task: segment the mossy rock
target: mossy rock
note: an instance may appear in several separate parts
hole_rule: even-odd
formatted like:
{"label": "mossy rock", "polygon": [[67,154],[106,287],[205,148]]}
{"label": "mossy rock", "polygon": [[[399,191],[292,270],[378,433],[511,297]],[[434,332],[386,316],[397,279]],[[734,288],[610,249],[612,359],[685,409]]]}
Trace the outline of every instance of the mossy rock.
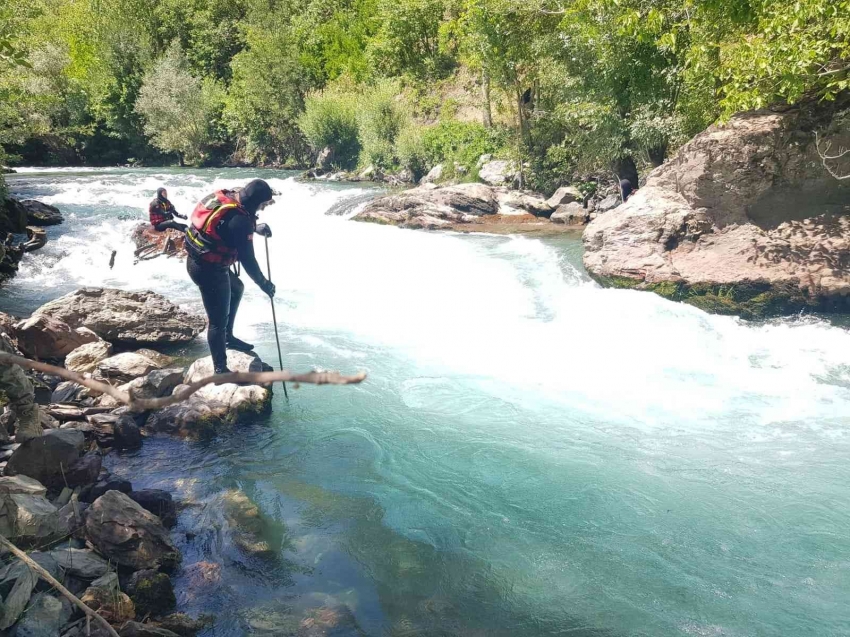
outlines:
{"label": "mossy rock", "polygon": [[803,311],[816,312],[850,312],[850,298],[825,298],[809,296],[795,284],[774,285],[764,281],[747,281],[731,284],[700,283],[692,284],[669,281],[651,283],[628,277],[600,277],[596,280],[605,287],[649,291],[669,300],[686,303],[712,314],[739,316],[744,319],[755,320],[796,314]]}
{"label": "mossy rock", "polygon": [[136,583],[131,598],[135,605],[137,617],[166,615],[176,607],[176,599],[170,578],[165,573],[155,573],[139,579]]}

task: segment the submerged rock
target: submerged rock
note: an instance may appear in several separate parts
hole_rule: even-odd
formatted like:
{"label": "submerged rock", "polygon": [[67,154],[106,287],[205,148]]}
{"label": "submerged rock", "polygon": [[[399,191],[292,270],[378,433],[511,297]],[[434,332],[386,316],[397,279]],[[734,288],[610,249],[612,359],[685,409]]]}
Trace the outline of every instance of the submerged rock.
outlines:
{"label": "submerged rock", "polygon": [[163,525],[169,528],[173,527],[176,523],[177,511],[172,496],[169,492],[157,489],[145,489],[129,493],[130,497],[141,506],[161,519]]}
{"label": "submerged rock", "polygon": [[828,175],[817,152],[813,130],[821,130],[821,141],[837,147],[850,145],[850,133],[840,127],[840,105],[806,105],[780,113],[767,110],[738,114],[726,123],[712,126],[683,146],[673,159],[651,173],[645,185],[622,205],[592,221],[584,232],[584,264],[591,275],[604,285],[650,290],[673,300],[680,300],[712,312],[740,315],[749,318],[795,313],[801,310],[848,311],[850,306],[850,187]]}
{"label": "submerged rock", "polygon": [[86,536],[96,549],[115,563],[136,570],[161,567],[167,570],[174,567],[179,560],[179,555],[160,519],[144,509],[126,495],[117,491],[109,491],[93,502],[86,516]]}
{"label": "submerged rock", "polygon": [[[272,391],[270,387],[256,385],[240,386],[233,384],[207,385],[191,396],[188,400],[152,413],[145,424],[147,430],[192,437],[212,432],[217,426],[230,425],[267,414],[271,408]],[[228,349],[228,366],[232,371],[253,372],[270,370],[258,357]],[[188,384],[212,375],[213,369],[211,356],[195,362],[186,373],[184,382]],[[174,391],[180,391],[178,386]]]}
{"label": "submerged rock", "polygon": [[176,607],[176,599],[170,578],[166,574],[151,570],[144,570],[134,573],[127,587],[127,591],[134,603],[138,614],[143,617],[148,615],[159,616],[169,613]]}
{"label": "submerged rock", "polygon": [[136,292],[99,288],[83,288],[48,303],[37,310],[34,316],[49,316],[63,321],[73,328],[87,327],[103,339],[115,343],[134,345],[143,344],[157,344],[161,345],[190,342],[206,327],[204,317],[184,311],[161,295],[151,292]]}

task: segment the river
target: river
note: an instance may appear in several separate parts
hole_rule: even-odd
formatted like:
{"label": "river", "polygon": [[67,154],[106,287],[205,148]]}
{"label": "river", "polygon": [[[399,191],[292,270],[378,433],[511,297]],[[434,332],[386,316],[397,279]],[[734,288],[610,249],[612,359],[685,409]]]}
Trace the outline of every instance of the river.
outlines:
{"label": "river", "polygon": [[[298,182],[290,172],[247,170],[29,170],[9,177],[11,193],[57,205],[67,217],[64,225],[48,228],[49,245],[24,259],[19,276],[0,293],[0,310],[21,314],[82,285],[154,290],[197,310],[201,302],[180,261],[159,259],[134,265],[129,235],[159,185],[165,185],[178,210],[188,213],[201,195],[263,176],[281,193],[261,217],[275,231],[269,245],[286,367],[368,371],[368,381],[358,387],[308,387],[277,394],[269,421],[240,426],[201,443],[151,437],[139,452],[108,456],[109,469],[140,487],[168,488],[185,504],[173,534],[185,558],[176,579],[180,609],[193,614],[212,612],[219,619],[205,635],[426,635],[501,636],[850,635],[850,332],[810,316],[751,325],[639,292],[601,289],[584,274],[579,238],[536,238],[428,233],[350,222],[350,208],[374,191],[362,185]],[[230,541],[235,529],[222,512],[223,497],[230,489],[241,489],[259,508],[275,559],[251,558]],[[268,299],[249,281],[236,332],[277,367]],[[201,339],[183,353],[202,356],[206,343]],[[108,267],[111,250],[118,250],[114,270]]]}

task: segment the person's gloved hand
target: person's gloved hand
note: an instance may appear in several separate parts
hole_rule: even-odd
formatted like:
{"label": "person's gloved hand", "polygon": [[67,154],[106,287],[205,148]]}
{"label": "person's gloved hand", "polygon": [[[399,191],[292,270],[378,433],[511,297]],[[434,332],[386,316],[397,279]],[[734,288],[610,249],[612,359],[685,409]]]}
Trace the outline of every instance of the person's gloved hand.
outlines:
{"label": "person's gloved hand", "polygon": [[270,281],[267,278],[261,286],[260,284],[260,289],[271,298],[275,297],[276,289],[274,284]]}
{"label": "person's gloved hand", "polygon": [[178,213],[175,210],[174,215],[178,218],[183,219],[185,220],[189,218],[185,215]]}
{"label": "person's gloved hand", "polygon": [[267,238],[272,238],[272,232],[269,226],[265,223],[261,223],[256,226],[256,233]]}

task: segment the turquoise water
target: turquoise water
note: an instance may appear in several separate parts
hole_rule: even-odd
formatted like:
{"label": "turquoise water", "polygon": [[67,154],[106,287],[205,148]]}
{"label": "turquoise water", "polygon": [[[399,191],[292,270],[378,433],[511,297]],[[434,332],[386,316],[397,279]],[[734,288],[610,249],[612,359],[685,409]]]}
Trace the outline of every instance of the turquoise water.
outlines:
{"label": "turquoise water", "polygon": [[[209,635],[711,635],[850,635],[850,439],[850,333],[814,318],[800,318],[750,325],[638,292],[599,289],[582,271],[579,240],[432,234],[350,222],[351,207],[373,192],[364,187],[299,183],[288,173],[244,170],[30,171],[10,178],[11,191],[59,205],[69,220],[48,230],[51,241],[42,251],[28,256],[12,286],[0,292],[0,310],[22,313],[83,284],[155,290],[184,305],[201,306],[180,262],[159,260],[133,265],[129,232],[157,186],[164,184],[181,212],[214,187],[242,183],[259,173],[281,193],[262,217],[275,229],[270,252],[287,367],[368,371],[369,380],[359,387],[301,387],[287,404],[278,394],[269,421],[241,426],[202,443],[150,438],[139,453],[109,457],[109,468],[143,486],[171,489],[185,502],[174,535],[185,557],[177,579],[181,610],[219,616]],[[254,342],[265,361],[277,364],[267,300],[250,282],[236,334]],[[246,527],[224,504],[236,488],[258,507],[261,522],[251,527],[269,550],[257,556],[238,540]],[[184,354],[204,354],[202,339]],[[119,251],[114,270],[107,268],[112,248]]]}

